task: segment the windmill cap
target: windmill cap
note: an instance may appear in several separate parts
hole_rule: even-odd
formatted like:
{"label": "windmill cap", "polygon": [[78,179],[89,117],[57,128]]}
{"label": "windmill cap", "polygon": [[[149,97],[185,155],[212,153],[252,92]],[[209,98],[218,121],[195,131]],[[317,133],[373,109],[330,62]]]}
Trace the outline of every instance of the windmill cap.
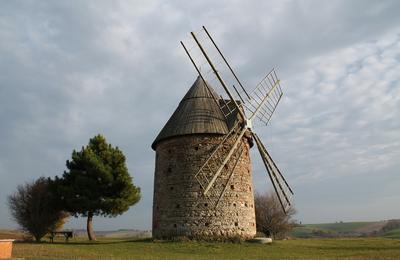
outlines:
{"label": "windmill cap", "polygon": [[180,102],[178,106],[170,118],[160,132],[154,141],[151,146],[154,151],[158,143],[163,140],[173,137],[194,134],[219,134],[223,135],[228,133],[228,126],[225,118],[216,102],[218,95],[215,91],[209,84],[205,84],[202,78],[198,77],[191,87]]}

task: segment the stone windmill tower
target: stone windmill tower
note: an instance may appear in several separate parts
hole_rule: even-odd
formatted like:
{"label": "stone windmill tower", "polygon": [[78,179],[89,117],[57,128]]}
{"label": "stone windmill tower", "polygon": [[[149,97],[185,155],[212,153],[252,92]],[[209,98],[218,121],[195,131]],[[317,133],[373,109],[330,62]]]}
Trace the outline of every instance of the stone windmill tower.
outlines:
{"label": "stone windmill tower", "polygon": [[[187,44],[181,43],[199,74],[199,76],[181,101],[173,114],[154,141],[152,147],[156,152],[156,162],[154,184],[153,215],[153,237],[159,239],[181,236],[208,238],[223,238],[238,237],[246,239],[254,237],[256,230],[252,175],[249,151],[255,141],[268,173],[285,213],[291,204],[289,195],[294,194],[259,138],[252,129],[252,120],[257,117],[263,123],[268,123],[282,95],[279,80],[273,70],[259,83],[251,94],[247,93],[222,54],[205,28],[203,27],[205,42],[211,43],[211,50],[216,51],[214,57],[223,59],[218,64],[224,64],[240,87],[240,92],[233,84],[234,94],[229,89],[221,74],[222,70],[215,67],[210,54],[194,33],[191,33],[195,44],[204,60],[197,60],[191,52],[194,48],[186,48]],[[227,96],[219,95],[213,88],[212,83],[218,83]],[[203,74],[197,64],[208,64],[211,69]]]}
{"label": "stone windmill tower", "polygon": [[[152,148],[156,151],[156,163],[154,189],[153,218],[153,237],[158,238],[167,238],[173,236],[187,236],[191,237],[214,236],[234,236],[251,237],[255,235],[255,217],[250,158],[249,151],[251,144],[251,139],[243,137],[241,158],[236,162],[235,173],[229,183],[228,191],[219,203],[218,211],[210,198],[202,195],[202,187],[194,176],[207,159],[215,147],[229,131],[229,125],[202,79],[199,76],[184,97],[171,117],[152,144]],[[220,185],[227,183],[229,176],[227,175],[220,181]]]}

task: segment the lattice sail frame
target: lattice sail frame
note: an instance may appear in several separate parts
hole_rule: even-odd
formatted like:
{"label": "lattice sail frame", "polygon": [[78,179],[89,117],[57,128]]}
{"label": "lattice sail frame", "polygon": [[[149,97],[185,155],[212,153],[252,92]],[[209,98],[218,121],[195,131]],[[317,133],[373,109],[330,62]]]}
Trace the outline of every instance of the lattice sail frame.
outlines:
{"label": "lattice sail frame", "polygon": [[[214,204],[215,208],[225,192],[230,181],[233,177],[234,171],[243,151],[243,143],[242,138],[246,131],[246,129],[242,127],[239,122],[236,122],[234,126],[229,133],[225,135],[220,143],[215,148],[211,154],[199,170],[194,176],[204,191],[204,195]],[[223,189],[219,188],[221,186],[215,184],[220,176],[222,176],[230,171],[228,182],[225,184]],[[239,156],[236,156],[235,162],[231,170],[229,160],[230,162],[231,157],[239,153]],[[229,149],[228,155],[226,155],[226,150]]]}
{"label": "lattice sail frame", "polygon": [[247,100],[247,102],[243,104],[249,114],[251,119],[255,116],[263,123],[267,126],[283,94],[280,84],[280,80],[278,78],[276,74],[275,69],[272,69],[260,82],[251,93],[250,96],[251,98]]}
{"label": "lattice sail frame", "polygon": [[264,145],[256,134],[253,132],[252,134],[253,136],[266,169],[279,201],[285,214],[286,214],[292,205],[291,201],[293,194],[293,192],[289,185],[270,155]]}
{"label": "lattice sail frame", "polygon": [[[294,194],[291,189],[268,153],[265,147],[252,130],[252,121],[256,117],[267,126],[283,94],[278,77],[274,69],[267,74],[254,89],[250,94],[246,90],[205,27],[203,26],[201,30],[195,33],[191,31],[191,37],[181,42],[181,44],[196,70],[213,96],[225,118],[227,118],[234,113],[239,113],[239,118],[230,131],[217,146],[195,176],[204,191],[203,194],[211,200],[216,207],[222,198],[231,179],[232,179],[238,158],[234,161],[232,169],[229,169],[231,158],[234,154],[242,154],[242,138],[247,131],[250,131],[255,139],[262,158],[284,212],[286,213],[291,204],[289,194]],[[231,172],[225,186],[215,185],[220,176],[224,175],[227,170]],[[215,96],[209,85],[218,86],[217,93],[221,93],[219,97]],[[229,147],[229,153],[223,153],[225,147]],[[236,140],[231,144],[231,139]]]}

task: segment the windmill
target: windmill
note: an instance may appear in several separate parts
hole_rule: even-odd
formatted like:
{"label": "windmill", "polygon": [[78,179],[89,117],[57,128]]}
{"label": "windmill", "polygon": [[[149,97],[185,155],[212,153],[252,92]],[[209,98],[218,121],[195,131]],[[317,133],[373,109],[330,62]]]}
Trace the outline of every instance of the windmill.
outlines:
{"label": "windmill", "polygon": [[189,39],[180,42],[199,75],[155,139],[151,146],[156,153],[155,162],[152,231],[154,238],[161,239],[184,236],[191,238],[223,239],[232,238],[250,239],[256,235],[254,200],[250,148],[256,144],[283,210],[286,213],[291,205],[292,191],[264,145],[253,129],[253,125],[259,123],[267,125],[282,96],[282,90],[275,70],[270,71],[251,92],[247,91],[204,26],[200,31],[191,33]]}
{"label": "windmill", "polygon": [[[292,204],[291,200],[293,192],[282,174],[259,137],[253,128],[254,122],[258,121],[265,125],[268,124],[283,94],[279,79],[273,68],[256,86],[250,93],[246,90],[204,25],[199,32],[190,32],[190,39],[180,42],[189,58],[212,97],[227,121],[233,122],[228,132],[217,145],[195,175],[197,181],[201,187],[203,195],[208,198],[212,205],[217,208],[227,189],[235,173],[235,168],[243,154],[242,144],[244,136],[250,135],[254,140],[283,211],[286,213]],[[222,174],[230,176],[223,180],[223,185],[217,185]],[[219,87],[218,94],[211,90],[210,83]]]}

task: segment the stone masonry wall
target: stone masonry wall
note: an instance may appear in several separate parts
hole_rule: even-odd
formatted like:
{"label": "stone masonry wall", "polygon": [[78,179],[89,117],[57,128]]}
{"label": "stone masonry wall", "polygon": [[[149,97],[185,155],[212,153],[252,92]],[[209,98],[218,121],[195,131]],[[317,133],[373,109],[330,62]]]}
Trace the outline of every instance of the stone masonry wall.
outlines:
{"label": "stone masonry wall", "polygon": [[[243,153],[235,169],[234,176],[228,184],[224,195],[216,208],[212,204],[217,200],[217,196],[205,197],[201,187],[194,176],[222,138],[221,136],[199,135],[187,135],[161,141],[156,148],[156,163],[154,185],[153,216],[153,237],[157,239],[169,238],[179,236],[186,236],[191,238],[202,237],[221,237],[225,238],[234,237],[240,237],[246,239],[254,237],[256,233],[254,202],[252,179],[252,173],[249,152],[250,147],[245,137],[242,143]],[[229,170],[232,165],[228,165],[227,170],[222,172],[221,176],[217,179],[216,184],[222,187],[227,183]],[[234,154],[232,162],[240,154]]]}

